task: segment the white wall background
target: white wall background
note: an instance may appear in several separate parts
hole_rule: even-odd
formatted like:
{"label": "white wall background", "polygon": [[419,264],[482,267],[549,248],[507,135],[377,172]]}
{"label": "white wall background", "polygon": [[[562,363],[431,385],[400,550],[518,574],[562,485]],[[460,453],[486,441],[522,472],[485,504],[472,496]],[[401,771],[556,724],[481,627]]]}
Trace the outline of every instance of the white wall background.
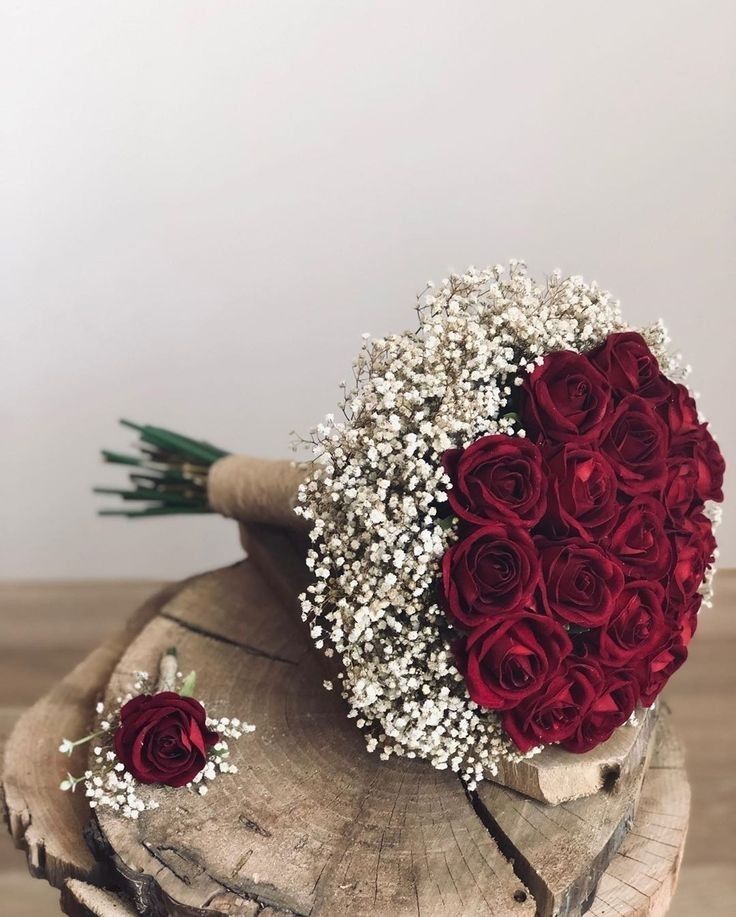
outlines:
{"label": "white wall background", "polygon": [[[6,577],[180,576],[235,559],[239,551],[233,526],[213,517],[132,522],[96,519],[91,484],[122,482],[122,472],[98,465],[98,447],[124,448],[129,438],[114,425],[119,416],[172,426],[237,450],[270,456],[286,455],[292,429],[306,430],[333,406],[363,331],[386,332],[412,325],[414,293],[450,269],[524,256],[539,274],[556,266],[597,279],[620,296],[629,319],[641,323],[663,315],[695,371],[694,383],[728,458],[736,458],[734,315],[736,219],[736,6],[730,0],[634,2],[305,2],[131,2],[2,0],[0,159],[1,429],[0,575]],[[722,562],[736,565],[736,522],[733,512],[722,528]]]}

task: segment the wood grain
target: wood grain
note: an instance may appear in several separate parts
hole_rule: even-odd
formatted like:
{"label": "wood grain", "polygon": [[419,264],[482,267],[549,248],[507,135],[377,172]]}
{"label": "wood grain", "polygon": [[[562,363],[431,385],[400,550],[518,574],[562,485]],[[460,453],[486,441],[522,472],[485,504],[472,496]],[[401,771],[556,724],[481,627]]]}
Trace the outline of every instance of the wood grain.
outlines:
{"label": "wood grain", "polygon": [[631,831],[627,834],[600,883],[589,912],[590,917],[609,917],[623,913],[638,917],[645,915],[659,917],[668,911],[677,881],[684,849],[690,810],[690,789],[685,770],[683,749],[673,730],[670,716],[667,712],[658,723],[652,760],[644,778],[638,809]]}

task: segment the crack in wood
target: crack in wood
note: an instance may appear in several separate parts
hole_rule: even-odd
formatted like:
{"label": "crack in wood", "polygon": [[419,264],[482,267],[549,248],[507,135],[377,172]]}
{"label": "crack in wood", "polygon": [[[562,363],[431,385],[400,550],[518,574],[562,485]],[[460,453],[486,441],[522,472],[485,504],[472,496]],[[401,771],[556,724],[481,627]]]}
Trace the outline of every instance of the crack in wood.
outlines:
{"label": "crack in wood", "polygon": [[506,835],[492,817],[475,792],[468,789],[464,782],[460,779],[461,784],[471,806],[482,824],[504,857],[509,863],[515,875],[523,887],[514,893],[514,900],[523,904],[527,899],[527,891],[532,894],[533,901],[538,902],[545,890],[538,875],[534,871],[530,863],[514,845],[510,838]]}
{"label": "crack in wood", "polygon": [[[205,868],[189,853],[181,851],[173,846],[167,845],[157,846],[148,842],[144,841],[143,845],[153,857],[181,881],[181,882],[190,887],[193,877],[187,871],[176,869],[172,862],[175,858],[182,861],[185,865],[190,864],[195,867],[194,878],[200,876],[205,872]],[[173,856],[165,856],[170,853]]]}
{"label": "crack in wood", "polygon": [[159,616],[177,624],[190,632],[206,638],[239,648],[250,654],[271,660],[275,662],[297,666],[300,660],[291,659],[274,654],[257,647],[212,631],[204,627],[182,619],[173,614],[163,611]]}
{"label": "crack in wood", "polygon": [[[111,846],[94,817],[85,828],[85,839],[96,856],[109,862],[112,868],[110,887],[126,894],[139,912],[150,917],[212,917],[219,913],[208,908],[207,904],[222,893],[216,890],[201,907],[185,905],[175,900],[162,888],[153,875],[138,871],[130,867]],[[310,917],[307,913],[290,907],[281,900],[276,888],[272,896],[265,888],[259,892],[229,883],[219,876],[215,876],[188,854],[170,846],[156,848],[149,843],[142,844],[151,856],[180,881],[189,886],[192,880],[174,870],[169,860],[161,856],[161,852],[171,852],[183,861],[189,861],[200,870],[199,875],[205,875],[222,890],[246,901],[252,901],[258,904],[261,911],[269,908],[294,917]]]}
{"label": "crack in wood", "polygon": [[246,815],[242,814],[238,816],[238,822],[247,829],[265,838],[272,838],[272,833],[260,825],[255,820],[248,818]]}

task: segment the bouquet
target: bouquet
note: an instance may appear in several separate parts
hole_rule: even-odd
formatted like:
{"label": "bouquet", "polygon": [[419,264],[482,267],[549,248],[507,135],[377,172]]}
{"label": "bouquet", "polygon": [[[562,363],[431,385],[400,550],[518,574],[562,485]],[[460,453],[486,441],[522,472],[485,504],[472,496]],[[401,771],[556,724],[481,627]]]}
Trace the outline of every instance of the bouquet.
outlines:
{"label": "bouquet", "polygon": [[[335,664],[336,674],[325,685],[339,688],[371,751],[422,758],[460,774],[471,787],[505,761],[516,762],[554,744],[576,754],[591,750],[656,700],[667,680],[685,662],[701,606],[709,602],[716,550],[713,532],[722,495],[724,460],[685,383],[687,371],[672,352],[662,323],[638,330],[625,324],[616,301],[596,284],[554,273],[538,285],[521,262],[512,262],[507,275],[500,266],[453,275],[419,295],[417,330],[363,342],[352,385],[344,384],[339,416],[328,415],[309,438],[314,461],[279,479],[280,501],[309,527],[311,583],[301,597],[302,615],[316,647]],[[164,464],[179,476],[172,483],[155,467],[142,499],[164,498],[144,512],[166,511],[166,492],[173,510],[223,508],[212,489],[223,452],[212,449],[212,468],[197,466],[198,481],[187,483],[185,462]],[[142,464],[171,459],[171,442],[158,443]],[[294,501],[283,497],[285,479],[298,488]],[[175,436],[157,428],[143,428],[152,436]]]}

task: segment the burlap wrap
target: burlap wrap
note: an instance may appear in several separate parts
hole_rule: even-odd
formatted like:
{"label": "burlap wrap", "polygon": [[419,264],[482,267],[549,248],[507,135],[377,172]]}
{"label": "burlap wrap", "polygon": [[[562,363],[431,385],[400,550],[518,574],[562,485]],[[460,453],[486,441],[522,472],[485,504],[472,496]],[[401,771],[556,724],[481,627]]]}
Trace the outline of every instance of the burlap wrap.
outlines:
{"label": "burlap wrap", "polygon": [[258,459],[242,455],[231,455],[217,461],[210,470],[208,478],[208,499],[212,508],[224,516],[238,520],[243,523],[262,523],[305,531],[309,526],[302,518],[294,513],[294,508],[298,487],[306,475],[306,467],[290,461]]}

